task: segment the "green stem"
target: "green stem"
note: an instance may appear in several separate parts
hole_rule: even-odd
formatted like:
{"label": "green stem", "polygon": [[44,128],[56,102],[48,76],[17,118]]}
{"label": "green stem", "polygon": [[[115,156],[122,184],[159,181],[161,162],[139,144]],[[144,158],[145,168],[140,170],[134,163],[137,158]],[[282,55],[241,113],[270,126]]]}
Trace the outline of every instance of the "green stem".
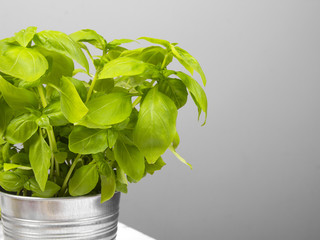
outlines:
{"label": "green stem", "polygon": [[68,182],[75,167],[80,159],[81,155],[82,154],[78,154],[75,159],[70,168],[66,176],[60,191],[59,194],[59,196],[63,196],[67,187]]}
{"label": "green stem", "polygon": [[96,82],[98,78],[98,70],[95,75],[88,91],[87,97],[86,100],[86,102],[85,102],[86,104],[89,100],[91,96]]}
{"label": "green stem", "polygon": [[161,66],[161,69],[164,69],[168,55],[169,54],[166,54]]}
{"label": "green stem", "polygon": [[[54,154],[57,150],[57,146],[54,134],[53,129],[51,126],[50,128],[46,128],[46,130],[48,134],[50,148],[52,153],[51,154],[51,164],[50,175],[50,179],[54,178],[53,177],[54,167],[54,163],[56,166],[56,172],[58,177],[60,174],[59,168],[59,164],[56,160],[55,162]],[[37,87],[40,96],[43,108],[44,108],[47,106],[47,102],[44,93],[42,84]]]}
{"label": "green stem", "polygon": [[38,90],[41,100],[43,107],[44,109],[47,105],[47,102],[44,94],[43,87],[44,86],[40,85],[36,88],[38,88]]}

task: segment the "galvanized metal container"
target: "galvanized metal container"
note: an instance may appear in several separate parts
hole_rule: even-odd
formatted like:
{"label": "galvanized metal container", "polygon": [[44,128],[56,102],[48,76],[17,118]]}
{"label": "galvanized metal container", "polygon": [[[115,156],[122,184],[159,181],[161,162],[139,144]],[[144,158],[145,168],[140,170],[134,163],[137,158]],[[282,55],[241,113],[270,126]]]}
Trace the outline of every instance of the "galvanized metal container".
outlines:
{"label": "galvanized metal container", "polygon": [[101,204],[100,201],[100,195],[79,197],[59,198],[52,198],[48,199],[42,198],[16,196],[1,192],[0,194],[2,219],[4,235],[4,239],[9,240],[33,240],[37,239],[46,240],[60,239],[95,240],[112,240],[116,239],[119,210],[120,193],[117,192],[110,200]]}

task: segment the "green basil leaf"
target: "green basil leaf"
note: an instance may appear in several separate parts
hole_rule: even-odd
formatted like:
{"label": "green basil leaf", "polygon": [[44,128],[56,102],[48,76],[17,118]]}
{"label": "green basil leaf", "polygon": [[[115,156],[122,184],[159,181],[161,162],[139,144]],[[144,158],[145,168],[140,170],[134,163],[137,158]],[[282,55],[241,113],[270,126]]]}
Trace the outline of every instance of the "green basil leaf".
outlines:
{"label": "green basil leaf", "polygon": [[26,108],[37,108],[38,106],[38,99],[36,95],[32,92],[28,90],[22,88],[18,88],[11,84],[0,76],[0,90],[2,93],[2,95],[5,100],[10,107],[15,110],[22,110]]}
{"label": "green basil leaf", "polygon": [[114,86],[114,80],[111,78],[107,78],[109,79],[97,79],[96,84],[94,86],[94,90],[100,92],[109,93],[113,90]]}
{"label": "green basil leaf", "polygon": [[131,144],[128,144],[123,141],[119,138],[118,139],[114,147],[114,150],[115,158],[118,164],[123,171],[129,176],[136,181],[138,181],[144,176],[145,168],[145,163],[143,154],[141,153],[137,147]]}
{"label": "green basil leaf", "polygon": [[37,116],[34,115],[29,113],[28,113],[21,115],[11,120],[7,127],[6,133],[6,137],[7,141],[13,144],[23,143],[27,140],[37,131],[38,127],[37,123],[36,122]]}
{"label": "green basil leaf", "polygon": [[62,54],[65,55],[70,58],[75,60],[89,72],[89,65],[87,59],[81,49],[80,45],[76,42],[70,37],[64,33],[56,31],[47,30],[39,32],[35,35],[33,40],[37,46],[40,46],[50,51],[54,51]]}
{"label": "green basil leaf", "polygon": [[118,132],[112,129],[107,129],[108,141],[108,147],[111,149],[115,144],[118,137]]}
{"label": "green basil leaf", "polygon": [[186,160],[179,155],[175,150],[173,146],[169,146],[169,150],[183,163],[187,165],[192,169],[192,165],[186,162]]}
{"label": "green basil leaf", "polygon": [[175,104],[177,108],[178,109],[185,105],[187,101],[188,95],[188,93],[186,87],[183,82],[179,79],[167,78],[159,83],[159,91],[171,98],[171,99]]}
{"label": "green basil leaf", "polygon": [[60,186],[53,182],[48,180],[45,186],[45,187],[44,191],[41,190],[39,186],[39,185],[35,179],[36,178],[30,178],[24,185],[24,187],[28,190],[33,192],[32,195],[34,197],[48,198],[52,197],[60,190]]}
{"label": "green basil leaf", "polygon": [[115,192],[116,188],[116,182],[115,175],[113,170],[108,163],[104,161],[100,161],[98,164],[100,176],[101,184],[101,203],[102,203],[110,199],[111,199]]}
{"label": "green basil leaf", "polygon": [[70,77],[67,78],[72,82],[76,89],[79,95],[82,100],[82,101],[86,101],[87,93],[87,88],[85,86],[83,81]]}
{"label": "green basil leaf", "polygon": [[[185,50],[181,48],[176,46],[177,47],[174,47],[178,54],[173,53],[175,54],[174,55],[181,64],[185,66],[186,65],[198,72],[200,74],[204,87],[206,84],[206,78],[204,73],[198,61]],[[193,74],[192,71],[189,73]],[[188,68],[187,69],[188,71]]]}
{"label": "green basil leaf", "polygon": [[173,140],[172,145],[174,149],[176,149],[180,143],[180,138],[178,134],[178,132],[176,132],[176,133]]}
{"label": "green basil leaf", "polygon": [[197,117],[200,117],[201,109],[205,114],[205,120],[203,124],[204,125],[206,121],[207,117],[207,99],[206,95],[204,91],[198,82],[188,75],[182,72],[177,72],[176,74],[182,81],[188,89],[195,103],[199,108],[199,116]]}
{"label": "green basil leaf", "polygon": [[31,48],[27,48],[19,46],[13,46],[6,51],[0,55],[0,71],[11,76],[27,81],[32,82],[38,80],[45,73],[48,68],[48,63],[45,57],[37,51]]}
{"label": "green basil leaf", "polygon": [[54,153],[55,160],[60,164],[64,163],[68,156],[68,153],[66,152],[58,152]]}
{"label": "green basil leaf", "polygon": [[103,68],[99,74],[99,78],[113,78],[121,76],[131,76],[140,75],[146,72],[151,71],[155,67],[151,64],[149,64],[139,60],[133,58],[125,57],[120,57],[122,58],[117,58],[105,64]]}
{"label": "green basil leaf", "polygon": [[12,192],[18,192],[23,189],[24,185],[24,184],[27,180],[27,177],[23,175],[17,174],[13,172],[9,171],[5,171],[7,172],[0,172],[0,183],[1,187],[7,191]]}
{"label": "green basil leaf", "polygon": [[89,110],[85,118],[88,121],[98,125],[110,125],[118,123],[123,121],[131,115],[132,108],[131,96],[125,93],[121,92],[116,92],[104,95],[92,99],[86,104]]}
{"label": "green basil leaf", "polygon": [[30,165],[29,161],[29,157],[27,153],[21,152],[17,152],[19,153],[16,153],[10,157],[10,162],[14,164],[21,165],[25,165],[23,166],[28,165],[28,166]]}
{"label": "green basil leaf", "polygon": [[135,143],[146,158],[149,164],[155,163],[159,157],[163,154],[172,142],[173,139],[176,132],[176,127],[177,109],[173,101],[168,97],[162,93],[155,87],[148,92],[146,96],[141,105],[139,116],[138,120],[133,133],[133,137]]}
{"label": "green basil leaf", "polygon": [[69,122],[74,123],[78,121],[86,115],[88,111],[87,107],[85,105],[79,95],[75,87],[68,77],[62,77],[60,83],[60,87],[55,86],[59,92],[60,94],[61,108],[62,112]]}
{"label": "green basil leaf", "polygon": [[79,31],[78,31],[69,35],[75,42],[87,42],[91,44],[99,49],[104,50],[106,47],[106,40],[100,35],[95,31],[90,29],[84,29]]}
{"label": "green basil leaf", "polygon": [[3,98],[0,98],[0,107],[1,111],[0,118],[0,140],[1,140],[6,130],[8,124],[12,118],[13,116],[13,111],[4,100]]}
{"label": "green basil leaf", "polygon": [[15,39],[21,46],[26,47],[28,47],[27,46],[33,38],[37,30],[37,27],[29,27],[26,29],[24,29],[15,34]]}
{"label": "green basil leaf", "polygon": [[89,164],[91,165],[87,165],[83,166],[76,170],[69,182],[69,192],[71,196],[79,196],[87,194],[93,190],[97,184],[99,179],[99,176],[97,168],[95,164]]}
{"label": "green basil leaf", "polygon": [[27,170],[31,170],[33,169],[29,166],[27,166],[11,163],[4,163],[3,166],[4,171],[7,171],[18,168],[18,169]]}
{"label": "green basil leaf", "polygon": [[155,171],[158,171],[162,169],[162,167],[166,165],[166,164],[163,160],[161,156],[154,164],[150,164],[146,162],[146,172],[152,175],[153,175]]}
{"label": "green basil leaf", "polygon": [[63,76],[70,77],[72,76],[74,69],[74,62],[68,57],[60,53],[52,51],[49,51],[44,48],[36,46],[35,49],[45,56],[49,64],[49,69],[45,75],[41,78],[42,83],[48,84],[49,83],[59,86],[61,77]]}
{"label": "green basil leaf", "polygon": [[141,37],[137,39],[142,39],[148,41],[148,42],[161,45],[167,48],[168,49],[170,49],[171,43],[169,41],[160,39],[153,38],[147,37]]}
{"label": "green basil leaf", "polygon": [[39,185],[41,190],[44,192],[48,177],[48,171],[50,167],[51,152],[50,148],[45,140],[42,136],[42,135],[35,134],[30,140],[29,157],[30,163],[34,173],[36,179]]}
{"label": "green basil leaf", "polygon": [[108,139],[107,130],[103,129],[91,129],[81,126],[75,126],[69,136],[69,150],[75,153],[86,154],[92,154],[104,151],[108,146]]}
{"label": "green basil leaf", "polygon": [[60,101],[55,101],[57,102],[50,103],[43,111],[43,112],[49,119],[51,125],[54,126],[61,126],[65,125],[69,123],[67,119],[65,117],[61,110],[61,105]]}
{"label": "green basil leaf", "polygon": [[173,57],[173,55],[172,54],[168,54],[168,52],[167,50],[162,48],[163,47],[155,46],[150,46],[152,47],[145,48],[139,55],[139,59],[145,62],[154,64],[155,65],[162,65],[163,62],[167,54],[167,57],[166,62],[164,66],[166,66],[172,61]]}

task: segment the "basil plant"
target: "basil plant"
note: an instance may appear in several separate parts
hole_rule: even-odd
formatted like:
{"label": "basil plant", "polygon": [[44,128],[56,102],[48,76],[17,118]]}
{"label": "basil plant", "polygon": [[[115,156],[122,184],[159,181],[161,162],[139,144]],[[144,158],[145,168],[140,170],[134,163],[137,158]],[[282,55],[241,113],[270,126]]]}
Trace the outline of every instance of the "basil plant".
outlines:
{"label": "basil plant", "polygon": [[[111,199],[115,191],[127,192],[128,182],[137,182],[145,176],[161,169],[165,164],[161,156],[167,149],[171,150],[179,160],[191,167],[176,151],[179,141],[176,125],[178,110],[185,105],[189,94],[197,107],[199,118],[201,113],[207,114],[207,99],[204,91],[200,85],[192,76],[195,70],[205,86],[206,78],[197,60],[175,43],[154,38],[142,37],[137,40],[117,39],[109,42],[93,30],[85,29],[68,35],[62,32],[48,30],[37,32],[37,27],[28,27],[11,37],[0,40],[0,185],[5,191],[24,196],[49,197],[77,196],[101,193],[101,202]],[[174,59],[183,66],[187,73],[169,69],[169,65]],[[132,45],[143,41],[148,47],[129,49],[122,45]]]}

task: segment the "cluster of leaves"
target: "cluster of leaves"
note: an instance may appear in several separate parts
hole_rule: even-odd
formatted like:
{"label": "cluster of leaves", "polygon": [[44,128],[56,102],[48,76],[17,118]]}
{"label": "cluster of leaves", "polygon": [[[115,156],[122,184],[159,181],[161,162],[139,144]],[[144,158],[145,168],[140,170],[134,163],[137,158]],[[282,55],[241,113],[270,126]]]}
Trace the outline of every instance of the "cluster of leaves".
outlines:
{"label": "cluster of leaves", "polygon": [[[38,32],[36,27],[30,27],[17,33],[12,37],[0,40],[0,185],[6,191],[41,197],[66,196],[78,196],[93,193],[101,193],[101,202],[111,199],[115,191],[127,192],[127,182],[137,182],[147,174],[153,174],[156,170],[160,170],[165,164],[161,156],[168,148],[183,162],[189,165],[175,150],[180,142],[176,129],[177,110],[185,105],[189,93],[198,108],[199,117],[202,112],[207,113],[207,101],[205,93],[197,81],[185,72],[169,70],[167,67],[175,57],[192,75],[194,70],[199,73],[205,86],[206,80],[198,61],[186,51],[174,44],[165,40],[143,37],[138,40],[148,41],[152,46],[130,50],[121,46],[134,41],[127,39],[119,39],[108,42],[93,30],[86,29],[68,35],[61,32],[49,30]],[[79,73],[86,74],[89,80],[83,81],[74,77]],[[102,53],[98,56],[91,56],[90,47]],[[93,62],[94,72],[90,73],[88,60]],[[75,70],[75,62],[81,67]]]}

